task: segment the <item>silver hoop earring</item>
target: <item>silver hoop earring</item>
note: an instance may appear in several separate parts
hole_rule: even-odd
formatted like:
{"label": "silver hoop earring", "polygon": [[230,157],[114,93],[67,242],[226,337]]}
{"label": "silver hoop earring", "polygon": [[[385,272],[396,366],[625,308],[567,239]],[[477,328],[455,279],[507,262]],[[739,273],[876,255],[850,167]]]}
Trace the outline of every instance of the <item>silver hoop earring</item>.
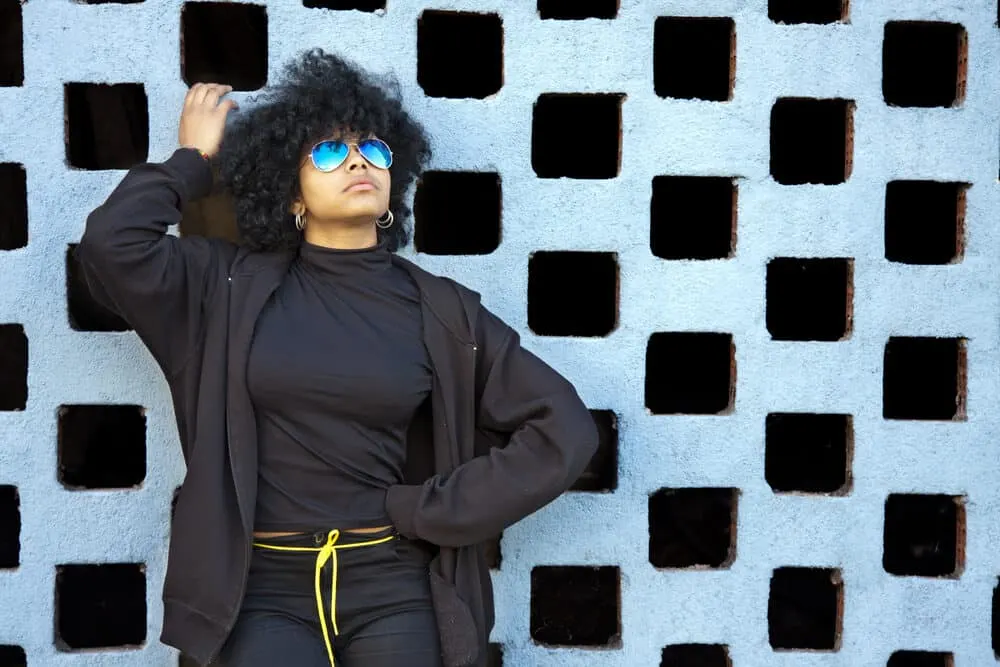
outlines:
{"label": "silver hoop earring", "polygon": [[304,229],[306,222],[305,218],[300,214],[296,213],[295,216],[295,225],[297,230],[301,231]]}
{"label": "silver hoop earring", "polygon": [[391,210],[387,210],[386,213],[375,221],[376,225],[381,229],[387,229],[392,226],[394,220],[394,216]]}

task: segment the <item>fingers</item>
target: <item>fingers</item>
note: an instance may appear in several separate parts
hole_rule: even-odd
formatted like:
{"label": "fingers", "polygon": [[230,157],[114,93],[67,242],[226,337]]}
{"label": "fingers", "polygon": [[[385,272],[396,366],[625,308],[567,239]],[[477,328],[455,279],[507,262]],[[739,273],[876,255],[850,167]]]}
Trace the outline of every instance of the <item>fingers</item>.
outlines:
{"label": "fingers", "polygon": [[195,83],[189,90],[185,98],[185,107],[198,106],[207,106],[213,110],[218,104],[220,98],[233,90],[232,86],[212,83]]}

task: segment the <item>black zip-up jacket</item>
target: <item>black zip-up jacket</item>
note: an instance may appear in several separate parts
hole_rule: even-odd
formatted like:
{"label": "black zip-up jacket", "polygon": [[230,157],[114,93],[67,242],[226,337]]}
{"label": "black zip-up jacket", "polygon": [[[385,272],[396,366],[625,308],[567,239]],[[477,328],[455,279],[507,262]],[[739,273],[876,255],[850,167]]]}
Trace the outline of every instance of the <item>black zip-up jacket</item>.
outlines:
{"label": "black zip-up jacket", "polygon": [[[183,205],[208,193],[212,185],[211,167],[194,151],[180,148],[165,163],[147,163],[132,168],[104,204],[90,214],[77,254],[95,299],[123,317],[135,330],[162,369],[169,383],[187,470],[172,521],[168,563],[163,592],[164,613],[161,639],[204,665],[217,655],[235,622],[244,594],[250,554],[257,479],[256,422],[246,384],[246,365],[256,318],[286,272],[295,252],[256,253],[224,241],[170,236],[167,227],[179,222]],[[492,588],[482,545],[510,525],[555,499],[580,476],[597,447],[595,424],[570,383],[520,345],[518,334],[482,306],[477,294],[448,279],[432,275],[395,255],[420,289],[424,339],[434,370],[432,395],[409,429],[405,483],[388,488],[386,510],[399,534],[440,546],[429,570],[446,667],[485,665],[487,640],[493,624]]]}

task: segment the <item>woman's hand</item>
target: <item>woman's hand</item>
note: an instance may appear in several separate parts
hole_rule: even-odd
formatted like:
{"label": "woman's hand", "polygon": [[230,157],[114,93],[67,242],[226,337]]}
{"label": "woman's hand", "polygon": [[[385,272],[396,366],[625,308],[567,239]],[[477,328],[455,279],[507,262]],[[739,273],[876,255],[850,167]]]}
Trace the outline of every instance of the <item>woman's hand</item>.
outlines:
{"label": "woman's hand", "polygon": [[219,150],[223,136],[226,117],[230,110],[238,109],[238,105],[231,99],[222,100],[222,97],[232,91],[232,86],[207,83],[195,83],[189,90],[185,98],[180,120],[178,136],[180,146],[195,149],[209,156],[214,156]]}

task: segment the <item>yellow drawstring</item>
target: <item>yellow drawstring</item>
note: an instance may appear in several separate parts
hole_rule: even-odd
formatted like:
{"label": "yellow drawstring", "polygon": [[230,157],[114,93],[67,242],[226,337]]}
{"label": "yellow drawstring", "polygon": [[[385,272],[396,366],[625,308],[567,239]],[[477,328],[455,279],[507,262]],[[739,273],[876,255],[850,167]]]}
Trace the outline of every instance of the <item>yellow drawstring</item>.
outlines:
{"label": "yellow drawstring", "polygon": [[339,635],[336,616],[336,606],[338,567],[337,550],[377,545],[393,540],[395,536],[391,535],[373,540],[346,544],[336,544],[341,534],[339,529],[329,531],[325,545],[318,547],[300,547],[271,545],[254,542],[254,546],[262,548],[280,551],[305,552],[316,552],[315,575],[315,591],[321,627],[331,666],[336,667],[332,643],[327,626],[323,605],[321,589],[321,572],[323,567],[328,561],[332,561],[332,575],[330,615],[333,627],[334,636]]}

